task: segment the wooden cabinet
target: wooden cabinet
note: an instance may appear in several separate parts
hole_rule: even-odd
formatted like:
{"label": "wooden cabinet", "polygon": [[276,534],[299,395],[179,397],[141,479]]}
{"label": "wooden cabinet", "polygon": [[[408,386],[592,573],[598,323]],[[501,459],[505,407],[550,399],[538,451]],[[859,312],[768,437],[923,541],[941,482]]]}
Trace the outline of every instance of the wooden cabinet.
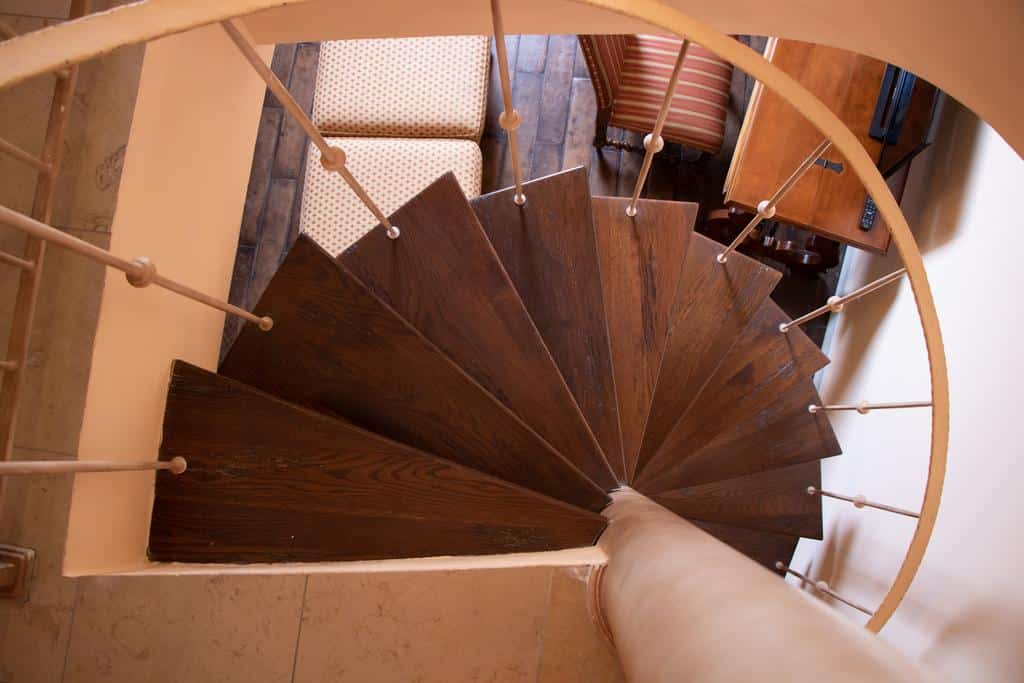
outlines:
{"label": "wooden cabinet", "polygon": [[[807,155],[821,142],[823,136],[793,107],[758,82],[754,89],[725,185],[726,204],[751,211],[778,188]],[[852,52],[808,43],[773,38],[768,41],[765,56],[815,94],[847,124],[874,159],[878,160],[883,144],[868,135],[885,69],[886,63]],[[860,225],[868,193],[837,151],[830,149],[824,157],[831,167],[815,165],[778,205],[776,218],[870,251],[884,253],[888,250],[890,235],[880,215],[869,229],[862,229]]]}

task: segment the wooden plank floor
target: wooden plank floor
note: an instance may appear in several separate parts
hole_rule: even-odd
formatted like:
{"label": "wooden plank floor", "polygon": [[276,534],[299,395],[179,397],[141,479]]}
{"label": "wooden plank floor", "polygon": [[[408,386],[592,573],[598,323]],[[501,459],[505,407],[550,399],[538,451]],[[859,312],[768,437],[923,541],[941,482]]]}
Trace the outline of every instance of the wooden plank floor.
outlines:
{"label": "wooden plank floor", "polygon": [[[506,36],[515,105],[524,118],[518,137],[527,179],[580,165],[587,167],[592,195],[629,196],[639,171],[641,154],[609,148],[598,151],[592,147],[596,102],[585,63],[574,35]],[[285,116],[275,98],[268,94],[263,110],[246,201],[230,297],[232,303],[251,309],[296,237],[300,207],[305,148],[296,125]],[[734,73],[723,150],[700,164],[689,163],[678,146],[670,145],[656,157],[643,196],[647,198],[697,202],[702,208],[696,225],[700,226],[707,211],[722,204],[722,187],[754,80],[738,69]],[[483,155],[483,193],[512,185],[511,164],[506,151],[504,133],[498,125],[501,94],[493,58],[485,131],[480,143]],[[311,108],[319,50],[318,43],[278,45],[272,66],[304,107]],[[839,267],[815,278],[785,275],[773,294],[774,299],[792,318],[820,305],[834,292]],[[818,345],[822,343],[828,315],[807,323],[805,330]],[[237,335],[242,322],[230,318],[225,325],[223,353]],[[639,146],[643,136],[610,128],[610,132]],[[765,44],[763,38],[739,37],[757,50]]]}

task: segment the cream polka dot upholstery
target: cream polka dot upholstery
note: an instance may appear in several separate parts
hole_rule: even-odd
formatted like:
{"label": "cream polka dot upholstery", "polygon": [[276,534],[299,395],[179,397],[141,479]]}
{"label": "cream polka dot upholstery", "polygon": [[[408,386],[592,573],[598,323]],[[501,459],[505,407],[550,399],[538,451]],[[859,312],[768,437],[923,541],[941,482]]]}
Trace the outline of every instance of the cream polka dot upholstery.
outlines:
{"label": "cream polka dot upholstery", "polygon": [[488,76],[489,40],[488,36],[445,36],[437,37],[330,41],[321,44],[313,113],[313,121],[323,133],[342,136],[457,138],[480,140],[486,108]]}
{"label": "cream polka dot upholstery", "polygon": [[[386,215],[392,213],[447,171],[453,171],[466,196],[474,197],[480,194],[482,171],[481,149],[471,140],[448,139],[328,138],[329,144],[342,148],[347,156],[347,167]],[[319,163],[319,151],[311,144],[308,153],[299,228],[331,254],[339,254],[376,225],[377,221],[338,174],[324,170]]]}

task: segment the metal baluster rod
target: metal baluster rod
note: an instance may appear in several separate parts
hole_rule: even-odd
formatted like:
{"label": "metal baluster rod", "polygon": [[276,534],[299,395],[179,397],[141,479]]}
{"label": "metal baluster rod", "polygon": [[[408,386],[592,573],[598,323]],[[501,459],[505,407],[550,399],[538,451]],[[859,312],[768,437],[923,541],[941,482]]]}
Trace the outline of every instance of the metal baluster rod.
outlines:
{"label": "metal baluster rod", "polygon": [[912,511],[869,501],[862,495],[848,496],[819,489],[810,485],[807,489],[807,493],[812,496],[819,495],[845,501],[851,503],[857,508],[869,507],[910,517],[919,518],[919,514]]}
{"label": "metal baluster rod", "polygon": [[727,263],[728,255],[738,247],[757,226],[761,221],[774,217],[777,205],[814,164],[828,149],[831,145],[831,141],[827,139],[821,142],[802,162],[770,198],[759,203],[756,214],[725,250],[715,258],[721,264]]}
{"label": "metal baluster rod", "polygon": [[784,333],[788,332],[790,328],[800,325],[828,312],[837,313],[841,312],[846,303],[853,301],[896,281],[907,273],[906,268],[902,268],[863,286],[843,296],[833,296],[828,299],[825,305],[806,314],[788,323],[779,324],[779,330]]}
{"label": "metal baluster rod", "polygon": [[651,133],[644,137],[645,154],[630,202],[626,209],[626,215],[633,218],[636,214],[638,201],[649,172],[654,155],[663,149],[664,143],[661,133],[668,115],[690,43],[689,39],[684,39],[675,62],[657,119]]}
{"label": "metal baluster rod", "polygon": [[360,200],[375,217],[379,223],[385,227],[387,236],[392,239],[397,239],[400,235],[400,229],[392,224],[361,185],[346,167],[346,156],[342,149],[330,146],[309,117],[284,85],[263,61],[244,32],[244,28],[235,20],[221,21],[221,26],[245,58],[255,70],[291,117],[297,122],[321,153],[320,162],[324,169],[338,173]]}
{"label": "metal baluster rod", "polygon": [[511,82],[504,35],[503,21],[499,0],[490,0],[494,39],[498,63],[504,109],[499,118],[499,126],[506,131],[508,142],[508,148],[511,155],[515,190],[513,200],[516,205],[521,206],[525,204],[526,198],[523,189],[521,165],[517,141],[517,130],[521,124],[521,115],[514,109]]}
{"label": "metal baluster rod", "polygon": [[260,330],[269,331],[273,325],[272,318],[265,316],[257,316],[243,309],[200,292],[192,288],[158,274],[155,265],[144,256],[128,261],[46,224],[14,211],[7,207],[0,206],[0,222],[20,230],[38,239],[72,251],[124,272],[129,283],[137,287],[144,287],[150,284],[154,284],[209,306],[240,317],[259,326]]}
{"label": "metal baluster rod", "polygon": [[813,587],[818,591],[831,597],[863,613],[869,617],[873,615],[872,611],[858,604],[844,598],[831,589],[826,581],[812,581],[806,576],[801,573],[786,566],[783,562],[780,561],[775,564],[776,569],[787,573],[797,577]]}
{"label": "metal baluster rod", "polygon": [[50,174],[53,170],[51,165],[3,138],[0,138],[0,151],[22,162],[35,168],[42,173]]}
{"label": "metal baluster rod", "polygon": [[15,256],[2,251],[0,251],[0,262],[6,263],[27,271],[31,271],[35,269],[35,265],[32,261]]}
{"label": "metal baluster rod", "polygon": [[824,411],[847,411],[854,410],[860,414],[868,414],[871,410],[882,409],[892,409],[926,407],[932,407],[932,401],[914,401],[909,402],[872,403],[864,402],[857,404],[838,404],[822,405],[812,404],[808,406],[808,411],[813,414]]}
{"label": "metal baluster rod", "polygon": [[0,462],[0,476],[19,475],[42,475],[129,471],[166,470],[176,475],[185,472],[187,468],[187,461],[179,456],[167,461],[126,462],[101,460],[19,461]]}

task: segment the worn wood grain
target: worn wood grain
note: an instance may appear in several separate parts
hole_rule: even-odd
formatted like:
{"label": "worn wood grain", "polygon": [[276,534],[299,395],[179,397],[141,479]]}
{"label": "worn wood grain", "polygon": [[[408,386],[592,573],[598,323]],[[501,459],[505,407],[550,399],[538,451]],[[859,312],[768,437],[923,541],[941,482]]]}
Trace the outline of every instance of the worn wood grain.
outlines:
{"label": "worn wood grain", "polygon": [[530,179],[537,179],[557,173],[562,167],[562,144],[550,144],[537,142],[534,146],[531,155]]}
{"label": "worn wood grain", "polygon": [[256,300],[265,288],[275,273],[286,250],[295,200],[298,193],[297,182],[291,179],[277,178],[272,180],[263,217],[260,242],[256,252],[250,287],[252,300]]}
{"label": "worn wood grain", "polygon": [[[237,250],[229,293],[229,300],[244,308],[249,309],[249,304],[247,303],[252,269],[255,257],[255,248],[246,246],[239,246]],[[222,360],[245,324],[245,320],[237,316],[226,316],[222,337],[219,359]]]}
{"label": "worn wood grain", "polygon": [[563,148],[563,169],[578,166],[590,167],[593,149],[592,143],[595,131],[595,121],[596,101],[593,85],[588,78],[574,78],[572,81],[568,105],[568,119]]}
{"label": "worn wood grain", "polygon": [[[835,438],[822,416],[812,416],[805,408],[817,398],[812,385],[808,386],[812,375],[827,364],[828,358],[798,328],[785,335],[777,327],[790,319],[771,299],[765,299],[688,409],[670,431],[655,455],[648,462],[640,479],[647,486],[660,490],[676,486],[675,477],[680,476],[686,461],[718,436],[735,445],[747,435],[760,441],[755,431],[802,410],[808,419],[792,423],[792,427],[802,424],[801,435],[813,440],[811,446],[822,450],[821,458],[838,454]],[[774,454],[765,441],[763,455],[766,468],[773,462],[772,456],[786,458],[786,454]],[[722,463],[722,468],[739,467],[741,461],[730,458],[728,463]],[[704,477],[727,478],[729,473],[718,477],[694,464]]]}
{"label": "worn wood grain", "polygon": [[551,499],[358,428],[347,422],[289,404],[241,383],[179,361],[173,367],[165,413],[161,459],[183,456],[189,467],[183,475],[157,476],[149,549],[151,560],[190,562],[257,562],[358,560],[550,550],[591,544],[605,524],[600,516]]}
{"label": "worn wood grain", "polygon": [[[530,320],[535,307],[525,304],[513,283],[523,279],[509,276],[452,173],[438,179],[391,216],[392,223],[401,227],[400,239],[390,240],[383,229],[372,230],[338,257],[363,283],[548,442],[605,490],[614,486],[614,479],[556,361],[565,354],[551,353],[545,343],[543,320]],[[525,230],[544,239],[559,239],[546,220],[541,226],[529,221]],[[525,210],[524,215],[544,215],[545,204],[539,194],[533,208]],[[570,207],[563,200],[547,211],[549,216]],[[581,274],[594,277],[594,288],[599,288],[599,275],[592,269]],[[524,272],[525,277],[542,277],[542,270]],[[558,289],[546,289],[542,295],[547,296]],[[519,212],[509,196],[507,204]],[[498,247],[503,257],[509,251]]]}
{"label": "worn wood grain", "polygon": [[625,215],[628,198],[594,197],[592,206],[601,272],[601,278],[617,393],[627,480],[632,480],[646,420],[668,334],[671,307],[679,280],[697,209],[697,205],[641,200],[636,217],[630,218]]}
{"label": "worn wood grain", "polygon": [[[290,44],[280,44],[275,47],[271,65],[271,70],[286,87],[289,85],[298,45],[295,42]],[[282,107],[280,103],[274,94],[267,88],[265,95],[264,106]]]}
{"label": "worn wood grain", "polygon": [[[276,178],[299,178],[307,146],[307,136],[293,117],[285,115],[282,123],[280,137],[274,158],[272,174]],[[319,45],[300,44],[296,52],[289,85],[289,89],[295,99],[307,114],[311,115],[316,82],[316,77],[319,61]]]}
{"label": "worn wood grain", "polygon": [[544,73],[547,59],[549,35],[538,34],[536,35],[521,35],[519,39],[517,59],[512,63],[510,55],[510,64],[515,63],[515,70],[519,72],[538,73]]}
{"label": "worn wood grain", "polygon": [[527,183],[524,190],[528,201],[521,208],[512,201],[514,190],[508,189],[472,200],[471,204],[529,313],[604,453],[605,459],[619,481],[625,482],[615,385],[601,283],[602,279],[585,172],[581,167]]}
{"label": "worn wood grain", "polygon": [[745,528],[692,520],[693,523],[704,531],[773,572],[783,574],[775,568],[776,562],[781,561],[789,566],[799,540],[797,536],[745,529]]}
{"label": "worn wood grain", "polygon": [[[650,462],[637,486],[653,492],[695,485],[834,456],[842,452],[825,413],[810,414],[806,406],[821,402],[811,379],[805,379],[752,415],[736,414],[735,419],[716,436],[708,441],[699,431],[699,426],[688,431],[694,436],[677,452],[666,451],[667,458],[662,469],[654,469],[663,463],[657,460]],[[693,422],[699,423],[698,411],[693,411]],[[702,410],[699,415],[708,415]]]}
{"label": "worn wood grain", "polygon": [[668,342],[664,354],[638,460],[637,473],[651,460],[674,426],[700,392],[749,320],[769,294],[780,277],[778,272],[740,254],[733,253],[725,264],[719,264],[714,258],[724,247],[701,235],[695,233],[691,238],[673,305]]}
{"label": "worn wood grain", "polygon": [[577,41],[574,35],[553,35],[548,40],[548,56],[542,84],[537,139],[537,143],[560,144],[565,140],[569,101],[566,95],[571,88]]}
{"label": "worn wood grain", "polygon": [[[513,87],[513,106],[521,117],[521,124],[517,131],[517,148],[520,154],[522,175],[524,180],[531,177],[532,153],[538,128],[543,75],[529,72],[518,72]],[[514,185],[514,178],[511,154],[506,150],[503,160],[500,188]]]}
{"label": "worn wood grain", "polygon": [[815,461],[736,478],[669,491],[651,496],[652,500],[686,518],[752,529],[818,539],[822,539],[821,497],[808,495],[806,489],[810,486],[820,487],[820,463]]}
{"label": "worn wood grain", "polygon": [[600,149],[592,147],[590,164],[588,168],[590,191],[593,196],[617,196],[618,175],[621,152],[618,148],[608,147]]}
{"label": "worn wood grain", "polygon": [[239,245],[253,247],[259,244],[263,214],[270,186],[273,160],[278,141],[279,132],[283,114],[281,109],[276,107],[265,107],[262,111],[257,134],[239,237]]}
{"label": "worn wood grain", "polygon": [[356,276],[303,235],[299,237],[254,310],[274,316],[275,328],[265,333],[250,325],[245,328],[221,365],[221,373],[288,401],[345,419],[363,428],[483,472],[591,510],[600,510],[608,499],[602,491],[393,310],[369,291]]}

